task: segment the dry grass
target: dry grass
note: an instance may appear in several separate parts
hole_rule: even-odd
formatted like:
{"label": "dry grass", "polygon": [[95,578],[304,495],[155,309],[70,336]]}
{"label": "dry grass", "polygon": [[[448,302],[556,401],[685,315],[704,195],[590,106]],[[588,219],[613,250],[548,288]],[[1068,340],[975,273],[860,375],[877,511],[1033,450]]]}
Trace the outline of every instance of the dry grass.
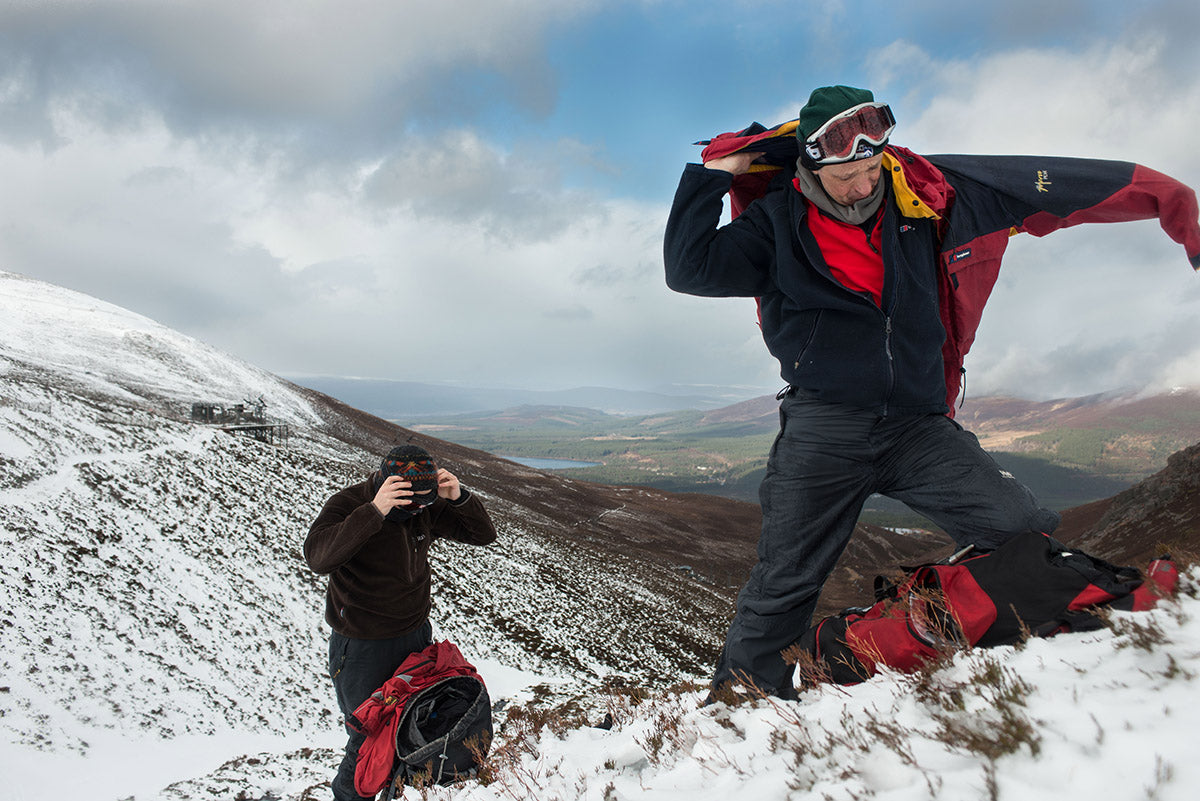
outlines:
{"label": "dry grass", "polygon": [[[832,775],[847,781],[861,780],[860,768],[876,749],[886,749],[925,778],[930,798],[942,792],[944,778],[920,764],[921,744],[938,743],[946,750],[972,758],[980,770],[979,796],[990,799],[999,798],[998,767],[1004,759],[1021,753],[1036,758],[1043,753],[1042,723],[1033,712],[1034,684],[989,651],[974,651],[967,655],[953,617],[930,612],[940,595],[926,592],[920,598],[926,614],[942,635],[936,639],[936,656],[909,675],[889,674],[888,680],[902,683],[898,695],[918,704],[916,716],[844,714],[841,721],[814,725],[807,704],[782,701],[747,683],[714,691],[709,704],[697,710],[694,698],[706,685],[689,682],[663,691],[627,682],[611,682],[603,690],[608,727],[635,732],[632,737],[645,753],[646,764],[666,767],[693,759],[705,773],[742,775],[750,768],[732,757],[728,743],[765,734],[746,725],[746,711],[754,721],[761,711],[770,728],[765,735],[766,750],[782,759],[792,775],[788,785],[797,793],[806,793]],[[542,732],[558,736],[587,723],[576,704],[547,707],[530,706],[509,710],[503,742],[488,758],[480,782],[500,785],[503,795],[512,799],[538,797],[539,776],[534,774]],[[1156,615],[1107,615],[1105,619],[1116,635],[1115,646],[1157,650],[1169,639]],[[793,647],[785,654],[796,666],[802,688],[802,692],[847,692],[828,682],[829,665],[814,661],[809,654]],[[1172,779],[1172,766],[1161,762],[1145,794],[1154,799]],[[1181,570],[1181,592],[1198,593],[1196,571]],[[610,781],[602,797],[614,797],[616,790]],[[1097,726],[1097,744],[1104,741],[1104,732]],[[1181,669],[1170,658],[1166,671]],[[617,765],[610,760],[603,769],[616,771]],[[862,656],[876,661],[867,647]]]}

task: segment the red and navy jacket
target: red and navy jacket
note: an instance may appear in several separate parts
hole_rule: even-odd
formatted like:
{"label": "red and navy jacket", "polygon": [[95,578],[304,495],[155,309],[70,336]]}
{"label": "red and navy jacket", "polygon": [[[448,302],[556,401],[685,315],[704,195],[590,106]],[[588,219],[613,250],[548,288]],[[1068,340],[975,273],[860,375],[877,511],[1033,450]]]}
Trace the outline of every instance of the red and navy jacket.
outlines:
{"label": "red and navy jacket", "polygon": [[[771,353],[780,361],[782,379],[809,397],[871,409],[883,414],[951,413],[961,384],[963,360],[971,347],[1010,236],[1024,231],[1039,236],[1076,224],[1157,218],[1165,232],[1184,247],[1192,266],[1200,271],[1200,216],[1194,191],[1167,176],[1133,163],[1056,157],[951,155],[923,157],[895,145],[885,149],[883,168],[889,178],[881,232],[885,279],[882,306],[865,293],[848,289],[832,275],[806,223],[806,202],[790,181],[797,152],[794,121],[767,130],[758,125],[713,139],[702,154],[704,161],[741,150],[763,151],[765,163],[740,176],[687,164],[676,194],[664,239],[665,280],[673,290],[705,296],[757,297],[763,337]],[[724,195],[730,194],[734,220],[718,229]]]}

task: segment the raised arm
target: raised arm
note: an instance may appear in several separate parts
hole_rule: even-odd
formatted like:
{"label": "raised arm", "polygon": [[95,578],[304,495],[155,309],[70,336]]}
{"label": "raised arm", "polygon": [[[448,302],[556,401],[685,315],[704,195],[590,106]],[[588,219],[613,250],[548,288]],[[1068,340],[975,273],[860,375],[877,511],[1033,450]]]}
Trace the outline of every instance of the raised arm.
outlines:
{"label": "raised arm", "polygon": [[310,568],[316,573],[329,574],[352,558],[372,536],[378,532],[383,524],[384,516],[372,502],[358,503],[350,492],[343,491],[330,498],[310,528],[303,547],[304,556]]}
{"label": "raised arm", "polygon": [[494,542],[498,537],[491,519],[481,501],[462,486],[455,475],[444,469],[438,469],[438,495],[447,502],[432,508],[434,536],[447,538],[468,544],[485,545]]}
{"label": "raised arm", "polygon": [[740,296],[749,297],[760,296],[770,290],[769,266],[773,260],[773,231],[761,228],[751,209],[724,227],[718,227],[723,207],[723,198],[729,191],[734,177],[747,171],[758,154],[738,152],[707,162],[704,166],[688,163],[681,178],[667,223],[664,239],[664,259],[666,283],[672,290],[694,295],[714,297]]}

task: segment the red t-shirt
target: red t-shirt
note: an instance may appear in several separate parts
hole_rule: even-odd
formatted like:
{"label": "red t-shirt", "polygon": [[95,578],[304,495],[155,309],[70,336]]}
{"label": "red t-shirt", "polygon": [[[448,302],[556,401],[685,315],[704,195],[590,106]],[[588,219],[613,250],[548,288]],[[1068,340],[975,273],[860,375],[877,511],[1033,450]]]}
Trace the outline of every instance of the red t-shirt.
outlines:
{"label": "red t-shirt", "polygon": [[827,215],[811,202],[806,199],[808,210],[807,218],[809,227],[833,276],[848,288],[869,293],[877,306],[881,306],[884,280],[884,267],[881,252],[881,214],[877,214],[872,223],[869,236],[863,227],[839,221]]}

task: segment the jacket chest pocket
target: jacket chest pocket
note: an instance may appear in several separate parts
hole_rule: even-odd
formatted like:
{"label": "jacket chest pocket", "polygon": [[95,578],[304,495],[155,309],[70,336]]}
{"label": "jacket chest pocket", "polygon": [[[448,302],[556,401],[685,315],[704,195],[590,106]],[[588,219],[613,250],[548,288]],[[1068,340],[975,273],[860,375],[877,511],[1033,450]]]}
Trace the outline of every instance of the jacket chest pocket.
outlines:
{"label": "jacket chest pocket", "polygon": [[946,332],[956,339],[961,353],[965,354],[969,348],[982,316],[983,309],[997,280],[1002,257],[1006,249],[1010,235],[1007,229],[983,236],[957,247],[945,249],[940,257],[949,292],[947,312],[955,330]]}
{"label": "jacket chest pocket", "polygon": [[409,532],[406,536],[406,547],[402,557],[403,563],[402,567],[406,580],[411,582],[419,580],[429,572],[428,557],[432,539],[431,535],[426,532]]}

